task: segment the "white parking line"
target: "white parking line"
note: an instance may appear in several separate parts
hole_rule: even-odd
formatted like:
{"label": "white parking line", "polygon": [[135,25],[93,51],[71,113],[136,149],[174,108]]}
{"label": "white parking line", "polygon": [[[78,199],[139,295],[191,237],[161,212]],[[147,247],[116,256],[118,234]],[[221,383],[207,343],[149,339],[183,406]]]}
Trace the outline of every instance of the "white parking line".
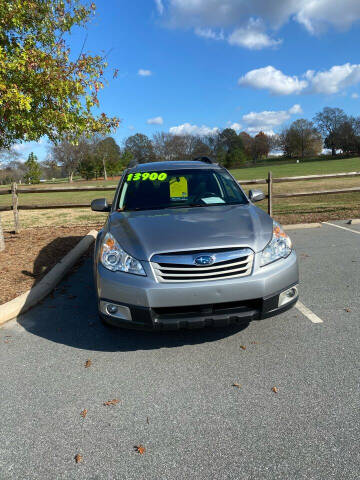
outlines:
{"label": "white parking line", "polygon": [[349,231],[353,233],[360,234],[360,231],[353,230],[346,227],[341,226],[328,222],[323,222],[321,223],[325,224],[341,229]]}
{"label": "white parking line", "polygon": [[299,301],[298,301],[295,306],[301,313],[305,316],[313,323],[323,323],[323,320],[322,320],[315,314],[309,309]]}

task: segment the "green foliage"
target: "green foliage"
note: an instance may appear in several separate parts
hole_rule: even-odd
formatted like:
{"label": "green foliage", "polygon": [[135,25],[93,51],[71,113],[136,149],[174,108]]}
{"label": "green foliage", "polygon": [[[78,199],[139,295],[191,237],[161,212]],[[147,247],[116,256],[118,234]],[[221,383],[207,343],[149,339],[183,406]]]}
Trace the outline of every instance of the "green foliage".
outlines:
{"label": "green foliage", "polygon": [[100,172],[98,162],[92,157],[88,158],[86,158],[81,160],[78,167],[78,172],[82,178],[87,179],[85,180],[90,180],[100,175]]}
{"label": "green foliage", "polygon": [[315,115],[314,120],[315,123],[322,134],[325,140],[326,147],[332,149],[332,155],[336,155],[336,149],[341,148],[339,143],[339,137],[337,134],[337,132],[340,127],[347,119],[347,117],[345,113],[342,109],[338,108],[325,107],[323,110]]}
{"label": "green foliage", "polygon": [[134,135],[127,138],[125,142],[125,150],[131,153],[134,160],[139,163],[144,163],[151,162],[156,160],[156,156],[154,150],[152,142],[147,136],[143,134],[138,133]]}
{"label": "green foliage", "polygon": [[302,159],[306,157],[313,157],[321,153],[323,144],[321,135],[312,122],[305,119],[298,119],[291,124],[289,128],[284,129],[279,136],[279,143],[286,156],[291,157],[301,157]]}
{"label": "green foliage", "polygon": [[25,173],[24,178],[27,183],[36,184],[40,182],[41,174],[41,169],[36,156],[33,152],[31,152],[28,157],[27,161],[25,163],[26,172]]}
{"label": "green foliage", "polygon": [[132,160],[133,160],[133,156],[131,152],[127,151],[124,151],[121,158],[121,161],[123,168],[127,168]]}
{"label": "green foliage", "polygon": [[237,134],[232,128],[227,128],[220,133],[218,138],[217,153],[217,161],[221,164],[228,168],[234,168],[238,167],[243,166],[248,162],[249,158],[245,150],[244,145],[243,138],[242,134]]}
{"label": "green foliage", "polygon": [[112,137],[107,137],[97,143],[94,154],[99,165],[101,165],[101,169],[105,168],[107,172],[110,176],[116,175],[120,173],[122,169],[121,153],[120,148],[116,142]]}
{"label": "green foliage", "polygon": [[75,60],[65,39],[74,27],[82,27],[86,25],[95,11],[95,4],[85,5],[79,0],[0,0],[0,147],[7,147],[18,141],[36,141],[45,135],[52,141],[56,142],[65,135],[69,141],[74,141],[82,134],[89,135],[95,132],[105,133],[116,127],[120,121],[116,118],[109,118],[103,113],[96,117],[92,114],[93,107],[99,106],[97,93],[104,85],[103,77],[106,61],[99,55],[92,56],[82,52]]}

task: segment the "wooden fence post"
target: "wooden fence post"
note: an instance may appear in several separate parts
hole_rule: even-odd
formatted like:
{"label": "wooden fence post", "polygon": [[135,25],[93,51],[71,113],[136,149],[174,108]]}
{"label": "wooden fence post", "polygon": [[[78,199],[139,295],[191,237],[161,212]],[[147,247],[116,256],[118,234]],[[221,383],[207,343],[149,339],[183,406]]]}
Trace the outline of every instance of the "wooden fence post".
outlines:
{"label": "wooden fence post", "polygon": [[272,190],[273,186],[272,173],[270,170],[268,173],[268,177],[267,181],[268,185],[268,213],[271,217],[272,215]]}
{"label": "wooden fence post", "polygon": [[19,217],[18,208],[18,198],[17,189],[17,185],[14,181],[14,183],[12,183],[12,204],[14,219],[14,230],[16,234],[19,233],[20,227]]}
{"label": "wooden fence post", "polygon": [[1,214],[0,217],[0,252],[5,250],[5,246],[4,235],[2,227]]}

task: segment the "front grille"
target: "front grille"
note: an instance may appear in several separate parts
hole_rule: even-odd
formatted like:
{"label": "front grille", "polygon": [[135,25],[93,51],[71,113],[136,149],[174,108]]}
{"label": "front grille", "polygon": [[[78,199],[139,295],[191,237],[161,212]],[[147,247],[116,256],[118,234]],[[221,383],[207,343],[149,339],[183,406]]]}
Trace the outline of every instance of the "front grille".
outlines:
{"label": "front grille", "polygon": [[195,260],[199,255],[200,251],[192,252],[178,252],[154,255],[151,260],[151,264],[156,278],[158,282],[164,282],[168,283],[172,282],[195,282],[221,280],[247,276],[251,274],[253,265],[254,257],[252,250],[246,248],[238,249],[202,251],[200,256],[205,255],[213,257],[214,263],[210,266],[196,265]]}

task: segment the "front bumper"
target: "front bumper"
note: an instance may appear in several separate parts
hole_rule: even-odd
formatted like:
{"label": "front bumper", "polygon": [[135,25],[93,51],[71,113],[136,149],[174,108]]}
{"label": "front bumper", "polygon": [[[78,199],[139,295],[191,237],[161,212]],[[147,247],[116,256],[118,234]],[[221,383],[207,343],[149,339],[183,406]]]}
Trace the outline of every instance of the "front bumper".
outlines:
{"label": "front bumper", "polygon": [[225,327],[234,324],[238,324],[247,323],[253,320],[259,320],[280,314],[292,308],[298,299],[298,295],[293,299],[283,306],[270,308],[278,304],[279,295],[267,299],[263,299],[256,302],[241,303],[234,302],[234,305],[228,305],[220,304],[221,308],[214,308],[208,305],[202,306],[198,309],[190,308],[186,311],[179,309],[166,312],[159,309],[143,308],[130,305],[126,305],[130,312],[131,316],[131,320],[117,318],[100,312],[100,314],[104,321],[112,326],[133,328],[165,330],[177,330],[182,328],[191,329],[207,327]]}
{"label": "front bumper", "polygon": [[254,272],[249,276],[219,281],[179,283],[157,283],[153,276],[149,264],[144,264],[147,276],[143,277],[120,272],[112,272],[104,268],[99,262],[96,266],[95,273],[99,305],[103,301],[127,307],[131,313],[129,321],[105,314],[104,309],[100,314],[109,324],[134,327],[167,329],[194,328],[212,325],[227,325],[235,322],[246,322],[279,314],[293,306],[297,300],[297,295],[284,306],[278,306],[280,293],[297,284],[299,279],[297,258],[294,250],[290,256],[265,267],[259,267],[259,255],[255,255]]}

